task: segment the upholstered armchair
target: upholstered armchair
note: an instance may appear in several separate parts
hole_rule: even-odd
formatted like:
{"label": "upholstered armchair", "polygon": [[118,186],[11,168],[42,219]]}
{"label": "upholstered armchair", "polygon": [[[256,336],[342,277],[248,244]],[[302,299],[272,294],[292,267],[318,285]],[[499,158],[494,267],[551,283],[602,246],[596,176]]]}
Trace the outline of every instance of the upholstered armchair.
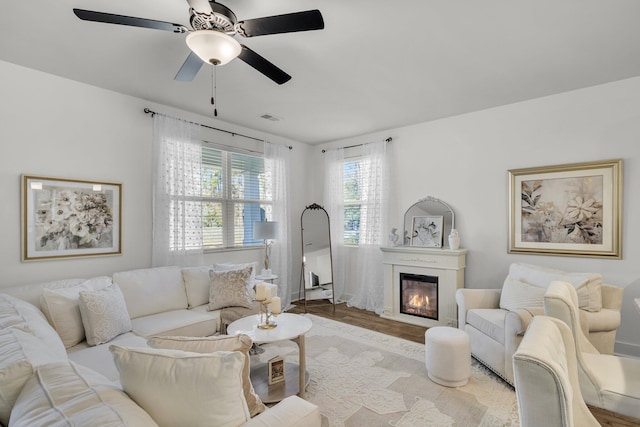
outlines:
{"label": "upholstered armchair", "polygon": [[632,417],[640,419],[640,360],[633,358],[621,357],[605,354],[601,354],[587,338],[584,333],[578,306],[578,296],[573,286],[567,282],[555,281],[549,285],[544,297],[544,309],[546,315],[558,319],[567,324],[574,338],[580,388],[585,401],[589,405]]}
{"label": "upholstered armchair", "polygon": [[465,330],[470,336],[471,352],[474,357],[513,386],[513,372],[512,357],[519,345],[533,317],[544,313],[543,302],[544,294],[549,284],[555,280],[569,280],[581,295],[579,315],[588,338],[601,353],[612,354],[617,329],[620,325],[620,312],[623,289],[603,284],[599,274],[579,273],[569,273],[521,263],[515,263],[510,265],[509,274],[503,284],[502,289],[457,289],[456,300],[458,307],[458,328]]}
{"label": "upholstered armchair", "polygon": [[559,320],[545,316],[536,316],[529,326],[518,348],[513,356],[514,380],[521,427],[555,426],[560,427],[595,427],[600,425],[588,408],[582,396],[579,383],[575,347],[571,332],[566,324]]}

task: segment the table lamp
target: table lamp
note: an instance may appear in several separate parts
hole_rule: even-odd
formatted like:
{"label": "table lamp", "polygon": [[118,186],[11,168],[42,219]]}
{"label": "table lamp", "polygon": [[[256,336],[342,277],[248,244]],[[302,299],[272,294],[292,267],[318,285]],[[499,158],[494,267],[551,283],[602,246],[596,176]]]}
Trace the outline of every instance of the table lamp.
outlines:
{"label": "table lamp", "polygon": [[271,240],[276,239],[278,232],[278,222],[259,221],[253,223],[253,235],[254,239],[260,239],[264,240],[265,248],[264,268],[261,274],[264,276],[271,276],[270,261]]}

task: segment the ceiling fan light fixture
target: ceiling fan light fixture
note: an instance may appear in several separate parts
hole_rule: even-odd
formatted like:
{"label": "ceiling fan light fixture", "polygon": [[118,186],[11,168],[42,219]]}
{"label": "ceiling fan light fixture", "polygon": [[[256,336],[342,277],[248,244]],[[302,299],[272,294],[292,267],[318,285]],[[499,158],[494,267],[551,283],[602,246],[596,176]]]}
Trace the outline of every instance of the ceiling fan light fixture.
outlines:
{"label": "ceiling fan light fixture", "polygon": [[186,39],[186,44],[192,51],[206,63],[210,63],[216,65],[223,65],[229,62],[238,56],[241,52],[241,47],[238,41],[226,34],[219,31],[211,30],[200,30],[189,33]]}

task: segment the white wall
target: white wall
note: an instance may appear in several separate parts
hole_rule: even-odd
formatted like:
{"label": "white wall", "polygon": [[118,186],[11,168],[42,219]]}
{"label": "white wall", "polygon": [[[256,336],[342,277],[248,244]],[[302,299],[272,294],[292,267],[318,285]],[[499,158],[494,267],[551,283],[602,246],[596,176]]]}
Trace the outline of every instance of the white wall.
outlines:
{"label": "white wall", "polygon": [[[623,323],[618,332],[616,351],[640,356],[640,314],[632,306],[633,297],[640,297],[640,223],[636,220],[640,215],[640,192],[637,187],[640,182],[640,77],[627,80],[445,119],[329,143],[316,149],[351,145],[390,137],[394,140],[388,145],[391,165],[390,226],[402,229],[404,211],[418,199],[430,195],[447,201],[456,212],[456,224],[461,236],[461,246],[468,249],[465,286],[472,288],[501,288],[511,262],[525,262],[572,271],[602,272],[605,282],[625,287],[625,298],[622,311]],[[624,158],[623,260],[507,254],[508,219],[508,169],[609,159]],[[346,293],[352,294],[354,290],[347,288]]]}
{"label": "white wall", "polygon": [[[307,145],[224,123],[160,105],[0,61],[0,73],[3,83],[0,88],[0,192],[2,199],[0,206],[0,288],[72,277],[89,277],[132,269],[150,267],[151,259],[152,225],[151,156],[152,118],[142,111],[146,106],[155,111],[271,141],[292,146],[292,176],[302,176],[308,157]],[[20,174],[27,174],[123,183],[122,255],[43,261],[21,262],[20,253]],[[292,186],[292,207],[291,230],[294,259],[293,290],[296,295],[301,262],[299,214],[304,207],[305,187]],[[208,255],[207,262],[238,262],[259,261],[263,260],[263,249],[224,252]],[[228,144],[243,143],[241,138],[214,132],[216,141]]]}

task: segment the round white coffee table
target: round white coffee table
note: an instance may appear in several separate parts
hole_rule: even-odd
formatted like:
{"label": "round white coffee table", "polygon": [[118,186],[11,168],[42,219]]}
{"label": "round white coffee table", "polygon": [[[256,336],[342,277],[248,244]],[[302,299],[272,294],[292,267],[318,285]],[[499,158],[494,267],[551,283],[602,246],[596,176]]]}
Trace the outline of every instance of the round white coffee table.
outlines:
{"label": "round white coffee table", "polygon": [[242,318],[231,323],[227,328],[227,335],[245,334],[249,336],[255,344],[263,344],[286,340],[290,340],[296,342],[299,348],[299,362],[297,366],[292,363],[285,363],[285,381],[268,386],[268,363],[251,367],[251,378],[254,389],[263,402],[268,403],[277,402],[291,395],[297,394],[301,397],[305,398],[305,389],[309,381],[309,375],[306,371],[305,339],[304,334],[312,328],[312,322],[306,316],[288,313],[283,313],[275,317],[278,327],[271,329],[261,329],[257,327],[261,315],[254,315]]}

